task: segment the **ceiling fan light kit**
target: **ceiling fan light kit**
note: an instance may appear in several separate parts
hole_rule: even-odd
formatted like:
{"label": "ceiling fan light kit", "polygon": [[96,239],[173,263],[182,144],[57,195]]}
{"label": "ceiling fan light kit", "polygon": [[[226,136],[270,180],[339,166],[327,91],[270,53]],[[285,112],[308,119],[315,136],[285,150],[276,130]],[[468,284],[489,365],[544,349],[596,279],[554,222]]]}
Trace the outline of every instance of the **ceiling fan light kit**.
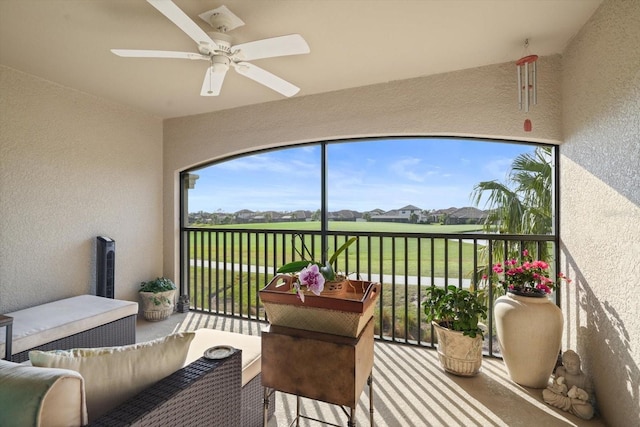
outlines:
{"label": "ceiling fan light kit", "polygon": [[162,58],[204,60],[211,62],[205,74],[200,96],[218,96],[229,67],[235,68],[238,73],[288,97],[295,95],[300,89],[289,82],[247,61],[283,56],[305,54],[310,52],[309,46],[301,35],[293,34],[233,45],[233,38],[227,32],[244,25],[244,22],[224,5],[198,15],[216,30],[208,34],[170,0],[146,0],[150,4],[176,25],[195,42],[199,53],[149,50],[111,49],[112,53],[122,57],[145,58]]}

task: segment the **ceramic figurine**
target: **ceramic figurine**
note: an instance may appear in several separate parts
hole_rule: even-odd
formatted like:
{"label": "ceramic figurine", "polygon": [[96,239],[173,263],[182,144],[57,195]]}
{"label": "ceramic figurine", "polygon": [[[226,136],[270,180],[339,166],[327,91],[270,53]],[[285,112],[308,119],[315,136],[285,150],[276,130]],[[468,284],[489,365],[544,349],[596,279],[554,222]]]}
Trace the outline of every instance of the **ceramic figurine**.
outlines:
{"label": "ceramic figurine", "polygon": [[593,389],[590,379],[581,369],[581,361],[579,355],[575,352],[571,350],[567,350],[562,357],[562,365],[556,369],[553,383],[543,390],[543,400],[550,405],[571,413],[583,419],[591,419],[594,415],[594,407],[592,403]]}

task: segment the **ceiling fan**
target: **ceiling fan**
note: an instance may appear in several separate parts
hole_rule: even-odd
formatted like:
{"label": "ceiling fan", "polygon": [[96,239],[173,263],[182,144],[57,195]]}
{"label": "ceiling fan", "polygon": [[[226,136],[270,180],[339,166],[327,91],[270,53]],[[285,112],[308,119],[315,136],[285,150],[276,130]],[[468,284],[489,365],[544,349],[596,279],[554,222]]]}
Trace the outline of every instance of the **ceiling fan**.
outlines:
{"label": "ceiling fan", "polygon": [[232,45],[232,39],[226,32],[245,24],[224,5],[203,13],[198,16],[210,24],[214,30],[208,34],[201,28],[170,0],[146,0],[176,25],[197,43],[198,52],[188,52],[149,50],[111,49],[114,54],[123,57],[146,58],[165,58],[205,60],[210,62],[202,85],[201,96],[219,96],[224,79],[229,67],[233,67],[238,73],[288,97],[295,95],[300,89],[289,82],[247,61],[275,57],[310,53],[309,46],[300,34],[294,34]]}

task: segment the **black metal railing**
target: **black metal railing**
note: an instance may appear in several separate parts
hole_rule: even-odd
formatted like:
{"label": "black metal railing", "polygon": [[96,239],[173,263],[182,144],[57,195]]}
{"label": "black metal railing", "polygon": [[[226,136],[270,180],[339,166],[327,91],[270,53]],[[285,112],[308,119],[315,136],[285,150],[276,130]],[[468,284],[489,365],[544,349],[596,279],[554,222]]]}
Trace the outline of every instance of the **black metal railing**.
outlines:
{"label": "black metal railing", "polygon": [[[558,258],[556,238],[552,236],[529,235],[400,233],[366,232],[263,230],[235,228],[191,228],[183,228],[183,240],[182,292],[189,295],[192,310],[214,314],[266,321],[266,315],[259,297],[259,290],[268,284],[279,266],[302,258],[300,254],[304,243],[305,259],[322,260],[323,239],[329,254],[353,235],[359,239],[339,257],[335,266],[338,271],[349,273],[350,278],[380,282],[382,287],[375,312],[375,331],[377,339],[422,346],[434,346],[432,328],[426,321],[421,303],[426,287],[450,285],[479,288],[489,309],[500,292],[500,288],[491,286],[482,278],[491,272],[490,265],[521,253],[525,247],[534,255],[546,260],[553,266]],[[485,354],[499,356],[493,325],[492,310],[488,310]]]}

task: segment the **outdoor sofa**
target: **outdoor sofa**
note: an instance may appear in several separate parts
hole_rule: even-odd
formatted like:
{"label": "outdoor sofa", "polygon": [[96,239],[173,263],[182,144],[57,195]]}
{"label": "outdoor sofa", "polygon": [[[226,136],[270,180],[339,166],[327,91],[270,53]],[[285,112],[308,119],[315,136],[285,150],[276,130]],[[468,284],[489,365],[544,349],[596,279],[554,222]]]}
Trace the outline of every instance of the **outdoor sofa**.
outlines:
{"label": "outdoor sofa", "polygon": [[[143,347],[149,343],[135,344],[135,325],[138,304],[88,295],[82,295],[7,314],[14,318],[12,362],[0,360],[0,425],[73,426],[88,425],[182,425],[261,426],[263,419],[263,389],[261,385],[261,337],[206,329],[176,335],[191,337],[172,367],[167,368],[146,387],[96,418],[88,412],[85,388],[90,388],[78,364],[67,367],[30,366],[29,355],[49,357],[74,356],[99,353],[120,354],[132,347]],[[201,357],[206,349],[216,345],[227,345],[237,350],[225,360],[211,360]],[[166,358],[155,350],[154,355],[143,362],[123,363],[135,374],[134,365],[155,366]],[[25,409],[20,406],[21,399],[33,401],[33,393],[37,393],[39,405]],[[106,376],[122,371],[121,367],[111,367]],[[274,395],[269,404],[269,417],[274,413]],[[69,404],[68,399],[76,403]]]}

